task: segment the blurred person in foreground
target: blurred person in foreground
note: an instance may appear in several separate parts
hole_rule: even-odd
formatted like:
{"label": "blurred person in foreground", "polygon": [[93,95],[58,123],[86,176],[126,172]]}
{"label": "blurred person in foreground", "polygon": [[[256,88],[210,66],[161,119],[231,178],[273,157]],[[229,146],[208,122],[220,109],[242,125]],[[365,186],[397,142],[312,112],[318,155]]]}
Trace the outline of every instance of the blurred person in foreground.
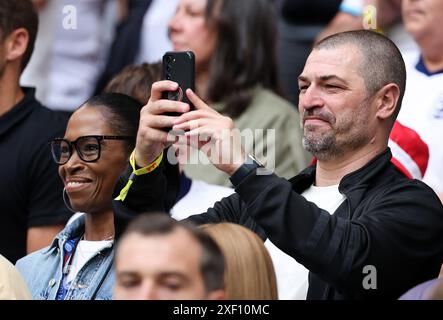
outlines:
{"label": "blurred person in foreground", "polygon": [[7,259],[0,255],[0,300],[31,300],[31,295],[27,286],[20,274],[13,265]]}
{"label": "blurred person in foreground", "polygon": [[223,277],[224,273],[224,258],[220,249],[211,237],[196,227],[188,223],[182,224],[164,214],[159,213],[140,216],[131,223],[119,241],[115,259],[116,269],[116,282],[113,298],[117,300],[218,300],[225,298]]}
{"label": "blurred person in foreground", "polygon": [[225,258],[225,274],[224,279],[226,295],[226,299],[231,300],[274,300],[278,299],[277,284],[272,260],[262,240],[254,233],[248,229],[240,225],[231,223],[218,223],[216,224],[208,224],[200,226],[202,230],[211,236],[221,249]]}

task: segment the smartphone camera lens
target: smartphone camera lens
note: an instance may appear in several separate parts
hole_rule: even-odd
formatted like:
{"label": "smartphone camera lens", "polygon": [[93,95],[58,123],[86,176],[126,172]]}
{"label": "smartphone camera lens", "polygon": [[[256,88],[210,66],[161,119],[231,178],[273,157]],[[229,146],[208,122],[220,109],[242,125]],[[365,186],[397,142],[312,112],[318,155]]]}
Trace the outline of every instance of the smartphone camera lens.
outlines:
{"label": "smartphone camera lens", "polygon": [[171,76],[168,72],[166,75],[166,79],[169,80],[171,79]]}
{"label": "smartphone camera lens", "polygon": [[168,99],[171,100],[178,101],[182,101],[183,99],[183,91],[180,86],[177,90],[170,92],[168,92]]}
{"label": "smartphone camera lens", "polygon": [[172,57],[168,55],[168,56],[165,57],[165,60],[168,64],[169,63],[172,61]]}

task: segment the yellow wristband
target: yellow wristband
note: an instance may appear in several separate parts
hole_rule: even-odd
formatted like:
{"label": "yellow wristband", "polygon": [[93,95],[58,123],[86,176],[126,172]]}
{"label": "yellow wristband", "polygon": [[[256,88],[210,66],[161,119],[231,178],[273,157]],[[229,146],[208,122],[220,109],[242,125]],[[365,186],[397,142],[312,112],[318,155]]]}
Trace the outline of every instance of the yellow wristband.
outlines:
{"label": "yellow wristband", "polygon": [[115,198],[115,200],[124,201],[126,197],[128,192],[134,181],[135,176],[143,175],[151,172],[155,170],[160,164],[163,158],[163,152],[150,164],[147,166],[143,168],[137,169],[135,167],[135,150],[131,153],[130,160],[130,164],[133,170],[133,171],[130,176],[127,183],[123,189],[121,191],[118,197]]}

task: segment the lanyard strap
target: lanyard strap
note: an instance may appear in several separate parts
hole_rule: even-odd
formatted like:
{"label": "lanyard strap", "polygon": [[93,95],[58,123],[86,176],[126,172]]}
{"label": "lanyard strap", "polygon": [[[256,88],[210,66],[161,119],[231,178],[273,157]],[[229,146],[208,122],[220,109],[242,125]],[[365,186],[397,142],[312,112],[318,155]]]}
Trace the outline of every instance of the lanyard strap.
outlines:
{"label": "lanyard strap", "polygon": [[64,300],[68,291],[64,284],[64,280],[70,271],[70,270],[72,263],[72,259],[78,244],[80,240],[80,237],[76,237],[78,238],[69,239],[66,241],[63,247],[63,262],[62,275],[60,283],[59,288],[56,295],[56,300]]}

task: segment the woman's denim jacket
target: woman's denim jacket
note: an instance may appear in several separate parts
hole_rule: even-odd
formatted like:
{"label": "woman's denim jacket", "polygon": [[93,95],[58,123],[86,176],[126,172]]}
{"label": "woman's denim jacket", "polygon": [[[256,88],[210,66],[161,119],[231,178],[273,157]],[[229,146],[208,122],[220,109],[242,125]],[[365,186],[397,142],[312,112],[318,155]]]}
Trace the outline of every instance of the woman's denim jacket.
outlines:
{"label": "woman's denim jacket", "polygon": [[[63,257],[63,250],[65,242],[69,239],[81,236],[84,232],[85,217],[81,216],[63,229],[55,238],[50,246],[30,254],[17,261],[16,266],[25,280],[31,292],[33,299],[44,300],[54,300],[60,285],[62,279]],[[65,300],[88,300],[95,299],[99,300],[108,299],[112,299],[112,291],[115,280],[115,272],[113,263],[114,253],[114,245],[113,243],[90,259],[79,272],[73,281],[65,297]]]}

